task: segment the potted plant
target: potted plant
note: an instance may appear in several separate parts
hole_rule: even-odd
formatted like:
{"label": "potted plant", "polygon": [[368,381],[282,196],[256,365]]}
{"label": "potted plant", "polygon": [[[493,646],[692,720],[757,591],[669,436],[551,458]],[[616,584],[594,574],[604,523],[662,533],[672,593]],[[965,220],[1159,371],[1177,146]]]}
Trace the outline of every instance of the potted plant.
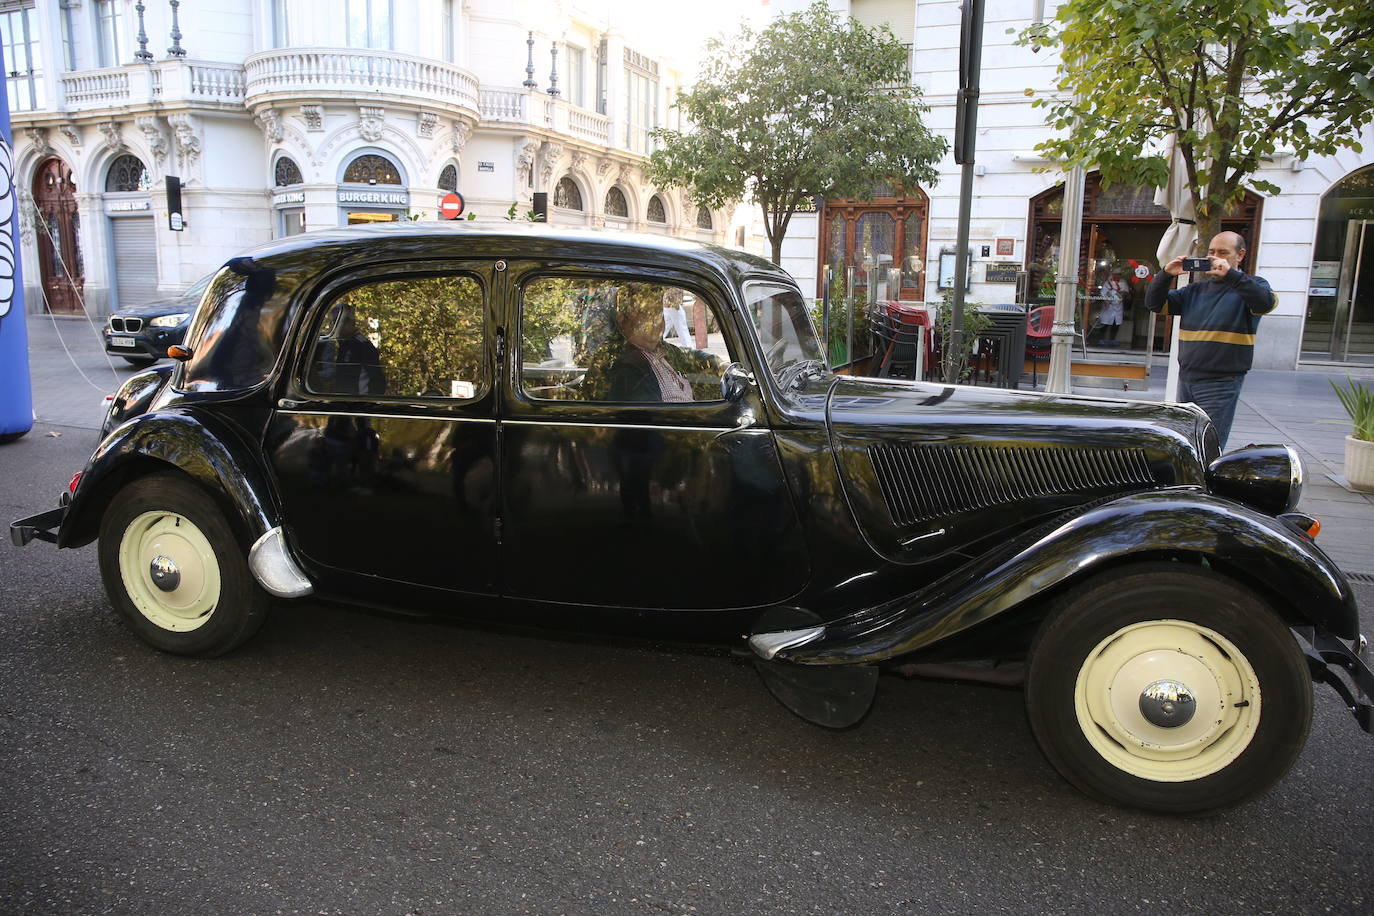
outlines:
{"label": "potted plant", "polygon": [[1331,383],[1353,424],[1352,434],[1345,438],[1345,476],[1350,488],[1364,492],[1374,492],[1374,389],[1364,382],[1358,382],[1348,377],[1345,386]]}

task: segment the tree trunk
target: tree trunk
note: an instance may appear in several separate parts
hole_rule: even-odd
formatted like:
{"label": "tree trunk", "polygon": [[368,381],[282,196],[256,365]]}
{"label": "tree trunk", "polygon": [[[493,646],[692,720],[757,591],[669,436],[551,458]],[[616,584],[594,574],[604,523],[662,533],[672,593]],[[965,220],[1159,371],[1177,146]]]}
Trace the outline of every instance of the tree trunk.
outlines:
{"label": "tree trunk", "polygon": [[1205,217],[1200,217],[1197,223],[1198,239],[1196,253],[1199,257],[1205,254],[1209,246],[1211,239],[1221,231],[1221,218],[1219,210],[1214,210],[1214,214],[1209,214]]}

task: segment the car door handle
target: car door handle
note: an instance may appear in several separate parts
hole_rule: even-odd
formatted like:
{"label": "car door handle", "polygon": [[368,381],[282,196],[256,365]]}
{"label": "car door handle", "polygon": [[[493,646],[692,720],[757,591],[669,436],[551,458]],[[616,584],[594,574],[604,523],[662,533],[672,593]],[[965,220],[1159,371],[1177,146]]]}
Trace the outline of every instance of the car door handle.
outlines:
{"label": "car door handle", "polygon": [[753,412],[745,409],[741,414],[739,420],[735,426],[729,429],[724,430],[714,436],[712,441],[716,441],[726,436],[736,433],[741,432],[753,427],[755,420]]}

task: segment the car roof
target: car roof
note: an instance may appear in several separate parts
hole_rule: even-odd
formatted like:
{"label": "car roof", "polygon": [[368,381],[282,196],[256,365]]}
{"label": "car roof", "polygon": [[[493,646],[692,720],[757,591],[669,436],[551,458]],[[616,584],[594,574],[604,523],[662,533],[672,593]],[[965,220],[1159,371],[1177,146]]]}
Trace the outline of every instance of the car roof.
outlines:
{"label": "car roof", "polygon": [[[355,257],[363,253],[407,257],[502,256],[513,258],[586,256],[601,259],[660,260],[665,256],[684,258],[737,277],[745,274],[768,273],[785,279],[787,274],[767,260],[743,251],[673,237],[608,229],[554,227],[526,221],[403,221],[323,229],[278,239],[244,252],[244,256],[269,263],[274,257],[316,251],[327,259]],[[445,250],[455,244],[463,246],[460,251]]]}

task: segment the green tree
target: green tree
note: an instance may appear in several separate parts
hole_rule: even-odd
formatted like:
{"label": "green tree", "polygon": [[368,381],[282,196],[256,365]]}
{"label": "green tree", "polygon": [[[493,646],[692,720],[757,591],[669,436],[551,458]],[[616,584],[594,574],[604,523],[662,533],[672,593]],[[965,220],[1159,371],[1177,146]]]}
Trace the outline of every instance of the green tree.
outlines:
{"label": "green tree", "polygon": [[1247,186],[1271,194],[1280,191],[1274,184],[1253,177],[1265,157],[1284,147],[1295,151],[1297,158],[1333,154],[1344,146],[1359,151],[1358,132],[1374,118],[1374,87],[1371,83],[1371,50],[1374,46],[1374,7],[1362,0],[1226,0],[1161,0],[1147,4],[1120,0],[1066,0],[1053,21],[1021,32],[1021,45],[1058,47],[1062,53],[1057,85],[1061,96],[1036,101],[1050,110],[1049,124],[1064,133],[1039,145],[1040,151],[1063,161],[1098,166],[1104,180],[1163,187],[1169,168],[1163,156],[1148,151],[1174,133],[1188,172],[1203,245],[1218,231],[1222,215],[1242,199]]}
{"label": "green tree", "polygon": [[910,85],[907,51],[886,27],[872,31],[852,19],[842,20],[820,2],[804,11],[779,18],[759,33],[745,27],[734,42],[710,41],[700,80],[676,102],[692,125],[687,131],[659,129],[652,133],[661,146],[651,155],[647,175],[658,185],[688,188],[697,204],[716,208],[749,195],[761,206],[773,261],[778,264],[790,217],[812,196],[868,198],[875,183],[889,182],[908,187],[935,182],[934,166],[948,146],[921,123],[920,91]]}

